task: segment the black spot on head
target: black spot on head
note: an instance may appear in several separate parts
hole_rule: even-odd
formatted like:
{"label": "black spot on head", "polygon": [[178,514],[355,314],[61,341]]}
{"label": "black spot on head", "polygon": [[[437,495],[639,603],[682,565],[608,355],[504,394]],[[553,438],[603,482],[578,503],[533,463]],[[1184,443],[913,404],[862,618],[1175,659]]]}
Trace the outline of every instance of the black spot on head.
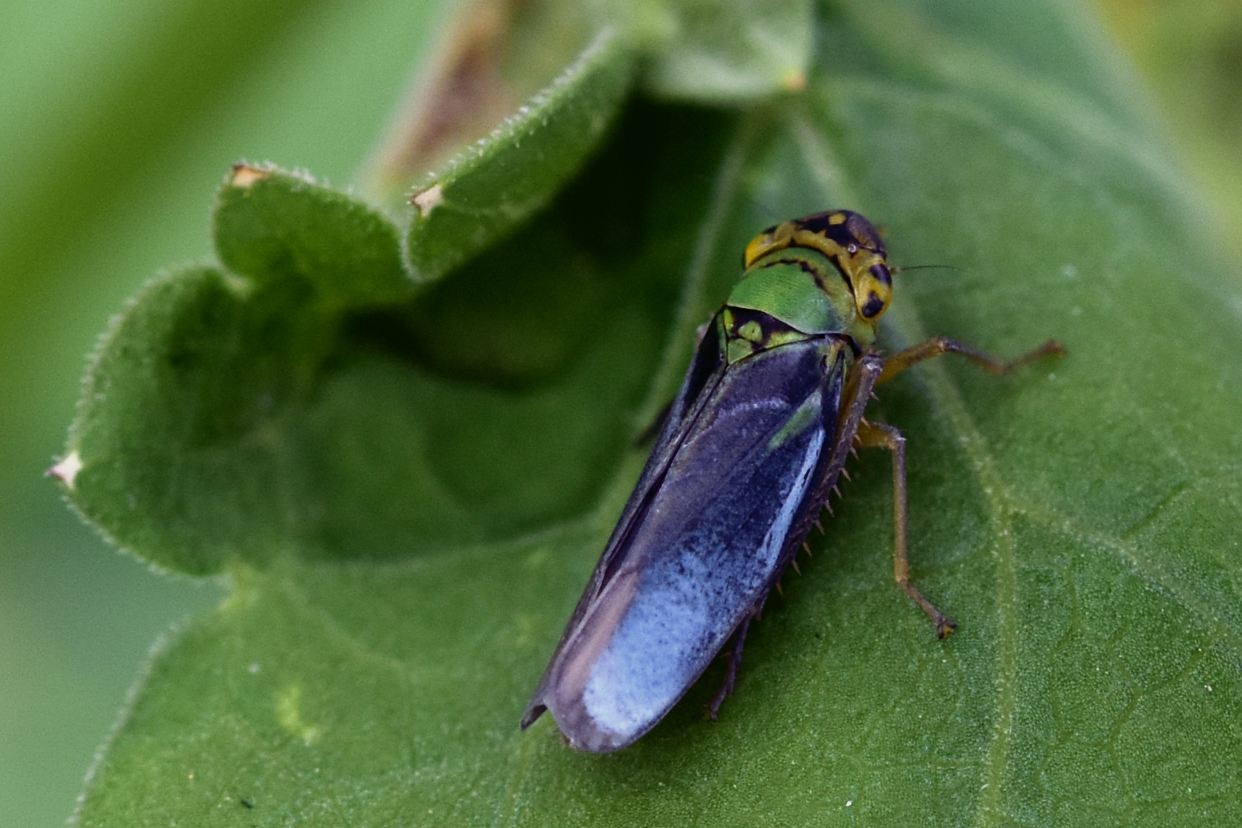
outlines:
{"label": "black spot on head", "polygon": [[845,211],[829,211],[811,215],[795,220],[795,224],[801,229],[821,235],[844,247],[853,240],[848,228],[848,221],[844,222],[837,220],[840,216],[844,215],[848,218],[852,214]]}
{"label": "black spot on head", "polygon": [[873,291],[869,295],[867,300],[861,308],[861,312],[864,318],[870,319],[875,317],[881,313],[884,308],[884,300]]}
{"label": "black spot on head", "polygon": [[891,286],[891,273],[888,267],[884,263],[872,265],[869,269],[869,272],[876,281],[887,286]]}

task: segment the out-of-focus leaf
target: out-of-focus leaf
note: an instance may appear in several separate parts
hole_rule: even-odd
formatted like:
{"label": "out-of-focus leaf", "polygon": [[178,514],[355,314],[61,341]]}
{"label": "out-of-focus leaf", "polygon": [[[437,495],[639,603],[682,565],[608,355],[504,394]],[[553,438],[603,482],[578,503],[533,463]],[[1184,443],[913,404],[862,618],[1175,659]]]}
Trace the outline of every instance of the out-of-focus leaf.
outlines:
{"label": "out-of-focus leaf", "polygon": [[637,9],[648,14],[642,21],[644,31],[661,33],[662,48],[654,56],[644,78],[646,89],[653,95],[680,99],[729,103],[803,89],[812,57],[815,28],[815,11],[811,0],[687,0],[670,4],[663,19],[650,13],[652,4],[637,4]]}
{"label": "out-of-focus leaf", "polygon": [[[365,177],[370,189],[386,202],[394,199],[403,212],[411,187],[426,186],[427,171],[438,169],[476,142],[484,141],[527,100],[541,94],[561,76],[560,86],[573,89],[583,84],[600,92],[589,66],[578,66],[587,72],[567,70],[605,29],[610,29],[611,49],[620,46],[614,36],[620,32],[599,10],[571,0],[470,0],[462,3],[445,26],[436,49],[416,81]],[[574,154],[588,150],[591,142],[584,139]]]}
{"label": "out-of-focus leaf", "polygon": [[421,278],[438,276],[469,259],[542,208],[581,166],[612,122],[633,76],[633,48],[620,28],[605,28],[564,72],[488,136],[458,158],[411,198],[418,211],[411,226],[407,242],[411,264]]}

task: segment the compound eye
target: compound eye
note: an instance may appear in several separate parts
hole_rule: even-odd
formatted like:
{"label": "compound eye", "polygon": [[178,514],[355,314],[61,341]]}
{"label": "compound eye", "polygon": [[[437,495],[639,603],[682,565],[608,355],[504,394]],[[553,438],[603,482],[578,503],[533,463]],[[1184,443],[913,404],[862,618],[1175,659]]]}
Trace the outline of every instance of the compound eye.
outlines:
{"label": "compound eye", "polygon": [[883,262],[871,265],[858,288],[857,301],[860,314],[867,320],[874,320],[884,313],[892,297],[891,272]]}

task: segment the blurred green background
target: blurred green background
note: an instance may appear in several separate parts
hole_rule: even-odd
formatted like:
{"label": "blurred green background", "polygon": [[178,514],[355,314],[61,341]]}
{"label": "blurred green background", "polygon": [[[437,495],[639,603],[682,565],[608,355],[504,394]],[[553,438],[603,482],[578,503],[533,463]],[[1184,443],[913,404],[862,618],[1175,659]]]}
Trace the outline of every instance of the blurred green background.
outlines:
{"label": "blurred green background", "polygon": [[1149,88],[1156,121],[1174,150],[1170,154],[1184,162],[1183,169],[1207,197],[1218,214],[1227,249],[1237,259],[1242,258],[1242,4],[1236,0],[1095,0],[1103,18]]}
{"label": "blurred green background", "polygon": [[[62,505],[55,486],[41,476],[60,451],[89,353],[108,320],[140,284],[167,266],[210,260],[208,218],[214,191],[234,160],[272,161],[338,185],[349,183],[382,136],[442,13],[440,0],[278,0],[159,3],[152,1],[6,0],[0,15],[0,255],[0,825],[56,825],[69,815],[93,756],[114,722],[153,642],[180,620],[211,608],[224,592],[224,584],[154,576],[141,563],[111,550]],[[1242,5],[1235,0],[1098,0],[1103,15],[1150,84],[1152,109],[1177,157],[1216,205],[1228,248],[1242,252]]]}

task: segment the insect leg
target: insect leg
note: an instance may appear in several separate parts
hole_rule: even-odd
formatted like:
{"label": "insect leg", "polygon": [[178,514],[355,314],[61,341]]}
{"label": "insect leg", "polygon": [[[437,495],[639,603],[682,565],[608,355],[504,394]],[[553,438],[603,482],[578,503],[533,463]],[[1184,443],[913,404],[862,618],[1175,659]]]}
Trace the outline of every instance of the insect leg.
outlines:
{"label": "insect leg", "polygon": [[863,421],[859,426],[856,437],[859,445],[866,447],[878,447],[890,449],[893,457],[895,518],[894,572],[896,581],[911,599],[918,603],[935,625],[938,638],[943,638],[957,627],[956,623],[939,611],[910,581],[907,548],[907,500],[905,439],[898,429],[883,423]]}
{"label": "insect leg", "polygon": [[733,692],[737,673],[740,665],[742,650],[749,624],[754,615],[750,615],[740,624],[733,637],[733,645],[727,657],[726,675],[721,687],[708,706],[708,716],[715,722],[719,710],[727,696]]}
{"label": "insect leg", "polygon": [[1066,351],[1057,340],[1049,340],[1037,348],[1010,361],[1004,361],[986,353],[944,337],[934,337],[884,359],[884,366],[876,384],[885,382],[917,363],[949,353],[956,353],[966,357],[993,374],[1004,374],[1032,360],[1049,355],[1063,355]]}

